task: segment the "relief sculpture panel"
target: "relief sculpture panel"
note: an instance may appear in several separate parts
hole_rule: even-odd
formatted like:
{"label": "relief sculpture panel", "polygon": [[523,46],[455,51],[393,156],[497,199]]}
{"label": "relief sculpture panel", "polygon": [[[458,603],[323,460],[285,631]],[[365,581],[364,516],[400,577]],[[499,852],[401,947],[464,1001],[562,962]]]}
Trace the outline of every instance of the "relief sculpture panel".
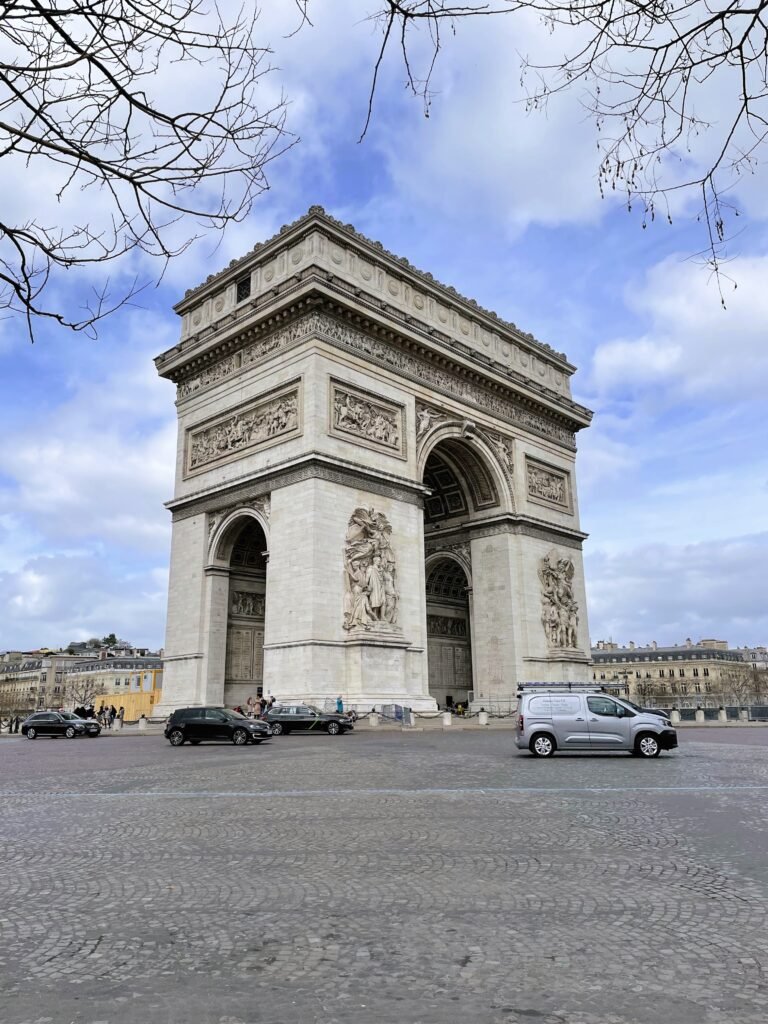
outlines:
{"label": "relief sculpture panel", "polygon": [[568,474],[553,467],[527,459],[526,464],[527,490],[529,499],[539,503],[557,507],[563,511],[572,512],[572,507]]}
{"label": "relief sculpture panel", "polygon": [[541,559],[538,573],[542,588],[542,622],[550,647],[564,649],[576,649],[578,645],[577,635],[579,622],[578,607],[573,591],[573,581],[575,574],[574,562],[566,557],[562,557],[553,549],[548,555]]}
{"label": "relief sculpture panel", "polygon": [[391,542],[392,528],[386,517],[372,508],[358,507],[353,513],[348,523],[344,551],[344,629],[348,631],[362,630],[391,632],[397,628],[399,594],[397,588],[397,565]]}
{"label": "relief sculpture panel", "polygon": [[234,413],[219,418],[209,423],[187,431],[186,446],[186,471],[189,475],[258,447],[264,447],[275,442],[300,433],[300,385],[296,382],[293,386],[260,398],[243,406]]}
{"label": "relief sculpture panel", "polygon": [[403,407],[394,403],[384,402],[359,389],[331,380],[330,433],[366,446],[385,450],[404,458]]}

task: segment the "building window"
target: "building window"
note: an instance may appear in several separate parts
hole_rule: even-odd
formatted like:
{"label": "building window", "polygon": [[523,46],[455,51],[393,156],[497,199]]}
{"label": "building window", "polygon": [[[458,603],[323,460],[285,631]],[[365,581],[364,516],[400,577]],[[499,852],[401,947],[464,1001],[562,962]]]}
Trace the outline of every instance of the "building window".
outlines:
{"label": "building window", "polygon": [[695,682],[694,687],[696,693],[699,694],[701,693],[701,685],[699,681]]}
{"label": "building window", "polygon": [[250,274],[239,279],[236,285],[236,301],[239,303],[243,301],[249,297],[251,293],[251,279]]}
{"label": "building window", "polygon": [[703,673],[704,677],[708,677],[709,675],[709,670],[706,666],[703,670]]}
{"label": "building window", "polygon": [[660,669],[659,672],[659,676],[660,678],[664,678],[665,674],[665,670],[664,669]]}
{"label": "building window", "polygon": [[605,674],[601,672],[600,679],[604,681],[605,679]]}
{"label": "building window", "polygon": [[699,671],[697,667],[694,667],[693,670],[693,675],[694,677],[698,677],[699,675]]}
{"label": "building window", "polygon": [[685,669],[681,668],[679,670],[679,677],[684,677],[685,675]]}

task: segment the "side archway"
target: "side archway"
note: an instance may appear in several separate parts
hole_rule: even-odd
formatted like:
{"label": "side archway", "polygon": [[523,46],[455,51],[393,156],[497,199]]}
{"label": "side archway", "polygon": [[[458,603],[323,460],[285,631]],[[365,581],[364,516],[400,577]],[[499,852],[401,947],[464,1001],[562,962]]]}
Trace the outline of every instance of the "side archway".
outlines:
{"label": "side archway", "polygon": [[223,701],[226,706],[248,708],[263,694],[263,657],[268,595],[268,524],[256,509],[245,507],[229,512],[213,530],[210,541],[208,573],[216,578],[210,621],[225,624],[226,642],[220,646],[218,657],[224,663],[211,667],[213,674],[223,680]]}
{"label": "side archway", "polygon": [[437,551],[427,558],[425,574],[429,691],[440,707],[467,706],[473,689],[472,655],[471,648],[472,638],[471,579],[465,560],[456,554]]}

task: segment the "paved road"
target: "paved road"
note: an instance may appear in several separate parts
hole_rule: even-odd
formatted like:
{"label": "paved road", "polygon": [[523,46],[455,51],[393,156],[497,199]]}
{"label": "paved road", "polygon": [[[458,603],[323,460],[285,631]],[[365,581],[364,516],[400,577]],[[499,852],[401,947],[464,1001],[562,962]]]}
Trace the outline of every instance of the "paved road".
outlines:
{"label": "paved road", "polygon": [[224,746],[172,749],[159,737],[0,743],[0,1020],[4,1024],[391,1024],[763,1024],[768,986],[768,730],[698,730],[682,734],[680,751],[648,763],[624,756],[570,756],[543,762],[513,752],[510,732],[284,737],[255,749]]}

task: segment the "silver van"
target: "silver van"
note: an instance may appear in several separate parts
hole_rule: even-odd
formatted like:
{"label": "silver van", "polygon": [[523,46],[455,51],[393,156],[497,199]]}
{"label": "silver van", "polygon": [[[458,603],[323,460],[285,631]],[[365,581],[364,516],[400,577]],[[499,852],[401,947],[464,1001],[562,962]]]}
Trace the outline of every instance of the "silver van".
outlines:
{"label": "silver van", "polygon": [[527,749],[537,757],[550,757],[558,750],[617,750],[648,758],[658,756],[661,750],[671,750],[678,746],[676,730],[670,726],[667,719],[652,712],[639,711],[621,700],[598,689],[565,685],[522,687],[518,695],[517,723],[515,742],[518,749]]}

